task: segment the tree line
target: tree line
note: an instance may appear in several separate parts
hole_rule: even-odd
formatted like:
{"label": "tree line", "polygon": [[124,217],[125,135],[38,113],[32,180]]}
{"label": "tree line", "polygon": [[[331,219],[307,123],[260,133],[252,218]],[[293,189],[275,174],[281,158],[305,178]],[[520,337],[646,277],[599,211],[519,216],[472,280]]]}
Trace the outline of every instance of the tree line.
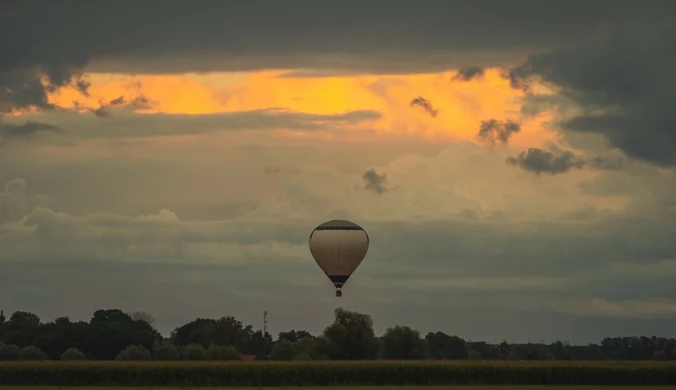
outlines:
{"label": "tree line", "polygon": [[572,345],[561,340],[550,344],[539,343],[510,344],[505,341],[497,344],[467,340],[440,331],[427,333],[424,337],[416,330],[406,326],[391,326],[380,337],[375,334],[371,317],[366,314],[337,308],[333,323],[329,324],[319,336],[302,330],[281,331],[275,340],[271,335],[229,316],[213,319],[199,318],[176,328],[165,338],[156,330],[153,316],[146,312],[126,313],[118,309],[96,310],[89,321],[72,321],[67,317],[61,317],[49,322],[42,322],[36,314],[17,310],[7,320],[0,311],[0,360],[252,360],[368,360],[372,359],[405,360],[427,359],[450,360],[474,359],[479,360],[676,360],[676,339],[657,337],[616,337],[603,339],[600,344]]}

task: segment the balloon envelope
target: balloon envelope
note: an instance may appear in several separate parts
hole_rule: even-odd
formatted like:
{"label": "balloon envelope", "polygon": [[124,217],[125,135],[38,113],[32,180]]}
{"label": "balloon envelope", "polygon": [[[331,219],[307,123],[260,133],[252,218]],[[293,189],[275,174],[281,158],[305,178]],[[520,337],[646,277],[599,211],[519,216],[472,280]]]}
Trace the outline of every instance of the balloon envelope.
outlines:
{"label": "balloon envelope", "polygon": [[343,220],[333,220],[324,223],[315,228],[309,237],[309,245],[311,253],[317,263],[326,274],[336,288],[336,296],[342,296],[342,288],[352,274],[365,258],[369,245],[369,238],[365,230],[357,224]]}

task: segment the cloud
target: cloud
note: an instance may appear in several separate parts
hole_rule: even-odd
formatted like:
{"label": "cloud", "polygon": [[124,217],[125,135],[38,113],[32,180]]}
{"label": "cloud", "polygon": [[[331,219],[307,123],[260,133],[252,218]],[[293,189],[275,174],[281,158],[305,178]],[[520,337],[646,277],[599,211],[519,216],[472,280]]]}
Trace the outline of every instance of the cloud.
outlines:
{"label": "cloud", "polygon": [[435,109],[430,101],[426,99],[421,96],[419,96],[413,99],[412,99],[410,103],[411,107],[417,106],[421,107],[424,111],[432,117],[436,117],[438,114],[439,109]]}
{"label": "cloud", "polygon": [[[140,95],[134,98],[130,101],[127,101],[123,95],[118,97],[109,101],[110,102],[101,101],[99,107],[95,109],[90,109],[95,116],[99,118],[109,118],[112,116],[110,110],[111,107],[119,106],[122,107],[129,107],[133,109],[140,109],[153,107],[146,96]],[[80,110],[81,105],[77,102],[75,102],[75,108]]]}
{"label": "cloud", "polygon": [[4,184],[4,189],[0,194],[0,226],[7,222],[15,222],[20,220],[32,210],[32,204],[26,192],[26,182],[22,179],[14,179]]}
{"label": "cloud", "polygon": [[0,145],[10,142],[17,139],[22,139],[31,140],[36,134],[45,132],[58,133],[63,133],[63,130],[57,126],[49,124],[32,121],[27,121],[22,124],[7,123],[3,123],[0,116]]}
{"label": "cloud", "polygon": [[[70,137],[89,139],[133,138],[174,135],[197,134],[225,130],[234,131],[249,130],[253,131],[274,130],[284,130],[313,132],[334,130],[346,126],[369,122],[380,118],[381,114],[375,111],[361,110],[326,115],[297,112],[279,108],[197,115],[153,113],[135,113],[135,99],[127,104],[108,105],[104,115],[115,115],[115,121],[99,121],[93,122],[91,118],[69,110],[62,110],[49,116],[52,124],[40,124],[31,122],[25,131],[57,131],[64,128]],[[18,125],[6,123],[4,125],[12,129],[23,128]]]}
{"label": "cloud", "polygon": [[[674,15],[676,5],[667,1],[654,2],[648,7],[633,2],[599,1],[581,8],[576,4],[559,5],[553,13],[551,5],[524,0],[508,5],[496,0],[481,4],[463,1],[438,4],[434,7],[418,7],[405,3],[384,8],[380,5],[351,2],[335,5],[294,3],[261,7],[257,1],[230,6],[219,5],[191,10],[188,18],[185,4],[178,0],[145,2],[135,6],[135,18],[129,18],[126,4],[115,2],[81,4],[75,0],[46,5],[38,0],[28,0],[15,4],[0,15],[3,37],[29,24],[35,27],[9,41],[0,42],[0,112],[7,112],[12,108],[35,106],[49,109],[45,92],[64,85],[74,85],[87,95],[87,83],[78,77],[84,68],[101,72],[145,73],[172,73],[277,69],[319,68],[366,73],[415,73],[437,71],[457,67],[470,61],[480,66],[497,66],[515,60],[514,51],[524,47],[545,48],[586,39],[598,24],[613,25],[628,21],[652,20],[656,16]],[[506,12],[512,15],[509,26],[504,25]]]}
{"label": "cloud", "polygon": [[557,152],[546,151],[538,148],[531,148],[520,153],[515,157],[508,157],[506,163],[509,165],[517,166],[525,171],[532,172],[537,174],[546,173],[553,175],[567,172],[573,169],[580,169],[584,167],[585,161],[571,152],[572,151],[561,150]]}
{"label": "cloud", "polygon": [[388,191],[387,184],[387,179],[385,174],[379,174],[373,169],[369,169],[362,176],[365,182],[364,189],[368,191],[371,191],[379,195],[384,193]]}
{"label": "cloud", "polygon": [[464,67],[459,69],[457,74],[453,78],[453,80],[462,81],[468,81],[479,78],[483,77],[485,71],[482,67],[478,66],[470,66],[468,67]]}
{"label": "cloud", "polygon": [[587,167],[594,169],[619,169],[623,166],[624,160],[598,156],[591,158],[587,158],[575,154],[571,151],[567,150],[563,150],[557,147],[551,147],[549,152],[538,148],[530,148],[526,151],[521,152],[515,157],[508,157],[505,162],[509,165],[516,166],[525,171],[537,174],[546,173],[551,175],[555,175],[568,172],[574,169],[580,169]]}
{"label": "cloud", "polygon": [[505,122],[494,119],[490,119],[481,121],[480,128],[477,134],[479,138],[490,143],[495,144],[507,145],[511,137],[519,132],[521,128],[520,124],[513,121],[514,120],[509,119]]}
{"label": "cloud", "polygon": [[[20,307],[49,316],[60,315],[54,302],[73,302],[68,314],[87,316],[97,307],[145,308],[154,312],[165,329],[196,317],[222,312],[224,301],[230,313],[253,323],[269,307],[275,330],[300,326],[319,332],[331,314],[331,286],[307,252],[307,235],[321,220],[346,217],[365,227],[373,240],[367,259],[348,285],[346,305],[371,313],[382,326],[412,319],[400,310],[402,303],[417,313],[411,325],[422,330],[439,330],[439,323],[454,322],[453,332],[469,338],[559,336],[553,329],[571,329],[580,340],[636,329],[665,334],[674,324],[647,318],[674,318],[676,262],[675,185],[670,173],[573,144],[574,134],[602,135],[632,158],[669,165],[672,92],[668,28],[648,36],[624,34],[588,39],[597,24],[608,26],[675,14],[676,2],[596,2],[587,5],[532,2],[450,2],[428,7],[406,4],[373,5],[349,1],[338,5],[243,3],[225,10],[190,8],[175,0],[139,2],[131,16],[124,3],[34,2],[27,0],[0,12],[0,35],[15,37],[0,41],[0,113],[31,107],[53,110],[3,116],[6,141],[38,135],[34,141],[0,152],[0,263],[0,307]],[[115,75],[79,76],[82,71],[158,73],[277,69],[247,76],[224,89],[214,85],[234,75],[143,76],[144,88],[128,87]],[[520,114],[522,130],[494,118],[481,125],[478,139],[530,148],[515,157],[510,148],[486,148],[476,144],[478,120]],[[521,63],[511,73],[514,86],[533,86],[523,102],[491,68]],[[563,127],[570,150],[541,148],[548,127]],[[418,94],[428,115],[442,108],[436,120],[422,122],[408,100]],[[460,68],[458,72],[400,77],[376,77],[372,74],[417,73]],[[455,143],[411,134],[449,134],[474,141]],[[631,124],[651,135],[626,140],[624,129]],[[320,77],[371,73],[359,78],[292,80],[288,77]],[[486,70],[482,82],[452,82],[478,76],[467,63]],[[79,111],[99,110],[115,120],[102,120]],[[661,147],[647,159],[643,146]],[[74,99],[82,102],[72,110],[60,109]],[[510,165],[542,175],[537,180]],[[133,102],[142,90],[148,101]]]}
{"label": "cloud", "polygon": [[535,82],[544,82],[576,106],[577,111],[561,119],[561,127],[570,134],[596,134],[606,139],[610,147],[617,148],[630,157],[666,167],[676,166],[676,154],[673,149],[676,139],[676,112],[671,105],[676,99],[676,58],[673,54],[673,48],[676,43],[676,22],[669,18],[667,22],[644,24],[639,23],[609,32],[591,39],[584,40],[542,53],[531,54],[525,62],[511,70],[510,77],[515,87],[525,87]]}
{"label": "cloud", "polygon": [[[529,337],[536,328],[546,337],[561,337],[544,324],[553,317],[560,323],[595,323],[611,316],[615,321],[597,333],[587,324],[577,337],[583,340],[636,326],[665,333],[670,327],[638,319],[635,307],[625,302],[676,302],[676,293],[670,280],[676,275],[673,212],[668,205],[676,187],[665,179],[651,181],[627,171],[598,172],[598,176],[622,175],[631,183],[643,183],[642,196],[636,186],[619,191],[635,204],[630,209],[613,208],[612,199],[579,192],[577,182],[585,178],[574,172],[562,179],[545,177],[535,181],[502,164],[509,150],[489,150],[467,141],[431,152],[407,138],[398,146],[386,136],[361,145],[344,139],[316,144],[300,136],[284,143],[271,135],[267,147],[232,137],[197,140],[138,140],[109,149],[93,142],[77,147],[57,145],[0,156],[1,176],[23,177],[29,182],[22,191],[8,190],[4,193],[20,194],[24,206],[3,208],[13,210],[0,227],[0,262],[5,277],[0,285],[0,305],[34,310],[46,317],[57,315],[53,299],[74,302],[67,314],[89,316],[95,307],[145,308],[155,314],[164,330],[196,316],[213,316],[226,301],[230,314],[255,322],[264,308],[274,308],[275,327],[299,327],[321,331],[322,316],[303,317],[297,306],[322,310],[331,296],[330,285],[307,252],[307,234],[322,220],[344,217],[365,226],[373,242],[366,260],[351,280],[345,295],[346,304],[370,313],[383,326],[406,320],[399,309],[404,302],[417,310],[415,328],[432,330],[461,313],[475,320],[460,323],[453,331],[470,338],[493,337],[496,328],[476,326],[491,321],[497,311],[515,322],[500,327],[506,337]],[[364,173],[368,168],[400,186],[381,197],[364,190]],[[583,309],[594,299],[603,299],[621,308],[592,320]],[[265,175],[265,167],[279,167],[282,173],[298,166],[293,175]],[[51,204],[38,203],[31,194],[49,194]],[[523,331],[523,317],[532,318],[529,332]],[[639,311],[655,315],[658,306]],[[36,300],[35,296],[50,296],[52,301]],[[108,123],[89,117],[90,123]],[[82,297],[82,287],[91,293]]]}
{"label": "cloud", "polygon": [[[658,306],[638,309],[625,295],[629,286],[641,286],[631,299],[635,302],[660,300],[671,306],[676,299],[676,292],[667,281],[676,274],[676,262],[662,259],[676,257],[676,247],[671,239],[676,230],[671,211],[662,216],[625,213],[568,221],[499,221],[481,217],[471,210],[463,209],[454,216],[430,217],[408,220],[398,217],[358,220],[372,238],[372,247],[366,261],[349,287],[351,294],[373,311],[385,297],[400,303],[407,299],[428,301],[436,305],[443,304],[434,297],[463,295],[462,299],[446,301],[445,305],[463,305],[471,302],[482,307],[496,306],[547,312],[586,315],[587,302],[615,302],[615,306],[594,315],[621,318],[656,315]],[[324,285],[323,275],[312,265],[307,252],[307,234],[326,214],[300,218],[291,214],[247,216],[211,221],[182,219],[167,208],[145,215],[127,216],[105,213],[93,213],[77,216],[26,203],[27,193],[25,182],[17,180],[6,185],[2,200],[4,206],[7,194],[24,201],[2,209],[11,211],[0,229],[0,262],[7,271],[39,264],[46,268],[82,264],[81,268],[118,269],[155,267],[154,278],[146,280],[149,289],[163,286],[191,290],[200,286],[229,299],[256,299],[257,295],[273,295],[291,305],[297,297],[316,294]],[[63,296],[67,287],[58,288],[47,283],[38,290]],[[106,283],[121,280],[115,271]],[[176,279],[174,274],[183,268],[183,277]],[[75,274],[66,273],[64,277],[73,279]],[[662,314],[673,318],[673,312]]]}
{"label": "cloud", "polygon": [[628,316],[638,318],[670,318],[676,315],[676,304],[672,302],[661,302],[658,300],[649,300],[645,301],[639,300],[631,300],[615,302],[600,298],[595,298],[585,302],[566,302],[559,305],[560,310],[578,315],[595,317],[625,318]]}
{"label": "cloud", "polygon": [[91,82],[87,81],[89,80],[80,79],[74,83],[74,86],[83,96],[88,97],[90,96],[89,91],[90,86],[91,88]]}
{"label": "cloud", "polygon": [[[75,84],[78,89],[82,90],[83,84],[78,84],[79,73],[71,72],[68,68],[58,64],[53,67],[36,65],[29,68],[23,67],[21,63],[15,64],[11,63],[8,58],[3,56],[3,60],[0,63],[0,115],[9,113],[15,110],[23,110],[33,107],[41,109],[53,109],[54,105],[48,102],[47,94],[61,87]],[[0,52],[3,52],[2,42],[0,42]]]}

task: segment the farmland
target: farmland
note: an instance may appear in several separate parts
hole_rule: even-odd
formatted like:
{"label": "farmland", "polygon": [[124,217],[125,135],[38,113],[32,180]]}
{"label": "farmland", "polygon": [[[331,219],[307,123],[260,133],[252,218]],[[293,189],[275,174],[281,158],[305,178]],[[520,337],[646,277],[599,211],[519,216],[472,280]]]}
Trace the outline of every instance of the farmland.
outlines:
{"label": "farmland", "polygon": [[197,388],[202,387],[252,387],[339,386],[406,386],[499,385],[567,385],[584,386],[595,385],[676,386],[676,364],[665,362],[590,362],[468,361],[458,362],[408,361],[332,362],[190,362],[16,362],[0,364],[0,386],[54,386],[163,387]]}
{"label": "farmland", "polygon": [[[387,386],[386,390],[496,390],[496,386],[393,386]],[[627,386],[528,386],[527,390],[626,390]],[[275,389],[328,390],[383,390],[383,387],[372,386],[370,387],[354,387],[345,386],[341,387],[257,387],[258,390]],[[32,387],[21,387],[22,390],[111,390],[116,388],[106,387],[67,387],[30,386]],[[636,387],[631,387],[631,390],[664,390],[671,389],[670,387],[656,386],[638,386]],[[251,387],[212,387],[211,390],[240,390],[251,389]],[[500,386],[498,390],[523,390],[524,386]],[[148,387],[122,387],[123,390],[148,390]],[[166,387],[164,388],[152,388],[155,390],[177,390],[177,387]],[[4,387],[0,386],[0,390],[16,390],[16,387]],[[181,390],[191,390],[190,388],[181,388]],[[191,388],[194,390],[200,390],[200,388]]]}

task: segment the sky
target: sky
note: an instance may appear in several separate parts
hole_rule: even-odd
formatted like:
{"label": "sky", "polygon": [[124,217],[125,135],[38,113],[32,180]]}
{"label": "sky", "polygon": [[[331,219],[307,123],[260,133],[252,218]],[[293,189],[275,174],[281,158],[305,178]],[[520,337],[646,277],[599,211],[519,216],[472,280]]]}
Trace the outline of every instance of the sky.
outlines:
{"label": "sky", "polygon": [[[0,309],[33,311],[46,321],[62,316],[86,320],[100,307],[150,311],[162,333],[198,317],[214,318],[231,315],[260,329],[267,309],[271,334],[295,328],[318,333],[331,322],[336,306],[371,314],[378,334],[393,325],[408,325],[423,332],[441,331],[471,340],[594,343],[608,336],[651,335],[676,337],[676,109],[676,2],[665,0],[583,2],[519,0],[318,1],[114,0],[17,0],[0,2]],[[310,255],[307,238],[315,226],[332,219],[346,219],[361,225],[372,239],[367,257],[346,285],[342,299]]]}

